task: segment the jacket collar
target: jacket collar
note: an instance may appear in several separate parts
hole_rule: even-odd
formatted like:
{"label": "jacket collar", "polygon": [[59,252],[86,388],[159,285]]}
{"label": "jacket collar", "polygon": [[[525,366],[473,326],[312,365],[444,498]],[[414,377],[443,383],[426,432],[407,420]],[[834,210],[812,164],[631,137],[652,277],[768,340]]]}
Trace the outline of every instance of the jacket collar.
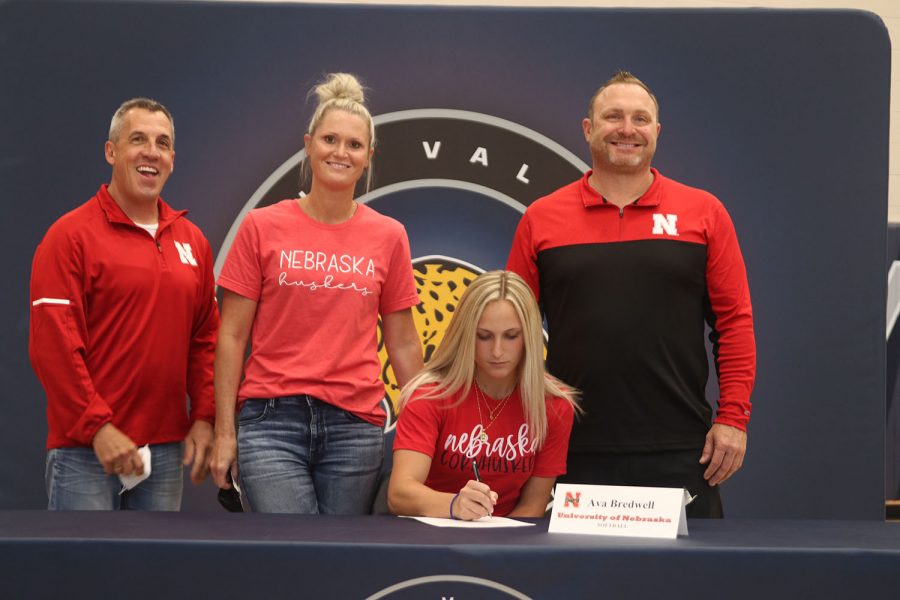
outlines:
{"label": "jacket collar", "polygon": [[[645,193],[631,204],[633,206],[658,206],[661,201],[662,176],[657,169],[651,167],[651,172],[654,176],[653,181]],[[587,208],[604,205],[614,206],[599,194],[591,185],[589,179],[593,170],[588,170],[582,178],[581,183],[581,195],[583,204]]]}
{"label": "jacket collar", "polygon": [[[108,192],[108,184],[102,184],[97,194],[100,206],[110,223],[117,223],[137,227],[134,223],[124,212]],[[157,201],[159,216],[159,231],[161,231],[179,218],[187,214],[188,210],[174,210],[159,197]]]}

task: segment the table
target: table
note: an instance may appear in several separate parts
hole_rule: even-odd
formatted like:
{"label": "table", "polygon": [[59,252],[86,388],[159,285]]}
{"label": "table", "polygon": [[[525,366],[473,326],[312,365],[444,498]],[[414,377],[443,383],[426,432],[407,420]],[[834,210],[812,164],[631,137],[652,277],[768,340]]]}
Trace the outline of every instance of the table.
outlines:
{"label": "table", "polygon": [[548,520],[530,520],[534,527],[481,530],[434,528],[412,520],[386,516],[357,517],[187,513],[54,513],[42,511],[0,511],[0,598],[183,598],[219,600],[225,598],[455,598],[658,598],[666,592],[673,598],[839,598],[843,597],[894,598],[900,591],[900,523],[853,521],[743,520],[689,521],[690,536],[670,541],[547,533]]}

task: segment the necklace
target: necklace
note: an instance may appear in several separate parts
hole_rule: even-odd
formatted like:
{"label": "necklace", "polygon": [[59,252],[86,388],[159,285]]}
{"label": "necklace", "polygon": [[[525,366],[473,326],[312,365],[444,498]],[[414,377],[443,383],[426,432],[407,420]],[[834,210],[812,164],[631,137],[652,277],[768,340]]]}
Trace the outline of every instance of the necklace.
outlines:
{"label": "necklace", "polygon": [[[476,381],[475,382],[476,406],[478,411],[479,419],[482,429],[478,439],[485,444],[488,440],[487,431],[497,419],[505,407],[515,388],[502,400],[501,400],[496,408],[492,410],[486,399],[486,395],[481,390]],[[487,411],[489,415],[489,422],[485,427],[483,416],[481,409],[481,402],[484,402]]]}

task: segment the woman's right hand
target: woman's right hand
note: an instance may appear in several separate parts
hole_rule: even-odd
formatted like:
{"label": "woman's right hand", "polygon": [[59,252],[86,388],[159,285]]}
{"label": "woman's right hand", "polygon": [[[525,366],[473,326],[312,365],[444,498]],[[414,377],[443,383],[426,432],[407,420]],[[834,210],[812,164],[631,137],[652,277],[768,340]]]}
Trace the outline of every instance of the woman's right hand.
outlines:
{"label": "woman's right hand", "polygon": [[209,466],[215,483],[220,489],[231,489],[232,486],[227,477],[228,472],[231,472],[232,480],[237,480],[237,460],[236,462],[237,449],[236,438],[233,436],[221,436],[217,435],[214,444]]}
{"label": "woman's right hand", "polygon": [[476,520],[485,516],[492,514],[498,498],[498,494],[490,489],[487,484],[473,480],[469,480],[452,502],[453,517],[462,520]]}

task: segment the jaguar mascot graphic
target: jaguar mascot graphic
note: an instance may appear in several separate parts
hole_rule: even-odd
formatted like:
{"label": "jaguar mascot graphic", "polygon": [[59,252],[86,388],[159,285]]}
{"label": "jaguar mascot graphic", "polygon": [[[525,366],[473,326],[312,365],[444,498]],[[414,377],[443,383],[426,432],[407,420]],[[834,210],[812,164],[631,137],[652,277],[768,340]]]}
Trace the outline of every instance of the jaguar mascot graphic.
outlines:
{"label": "jaguar mascot graphic", "polygon": [[[413,260],[413,267],[417,290],[421,303],[413,309],[413,317],[422,344],[425,362],[429,360],[442,340],[448,324],[463,293],[470,283],[483,271],[474,266],[447,257],[437,256],[429,256]],[[390,423],[395,422],[397,402],[400,392],[383,341],[382,328],[380,318],[378,324],[378,352],[382,367],[382,380],[385,385],[386,412]]]}

